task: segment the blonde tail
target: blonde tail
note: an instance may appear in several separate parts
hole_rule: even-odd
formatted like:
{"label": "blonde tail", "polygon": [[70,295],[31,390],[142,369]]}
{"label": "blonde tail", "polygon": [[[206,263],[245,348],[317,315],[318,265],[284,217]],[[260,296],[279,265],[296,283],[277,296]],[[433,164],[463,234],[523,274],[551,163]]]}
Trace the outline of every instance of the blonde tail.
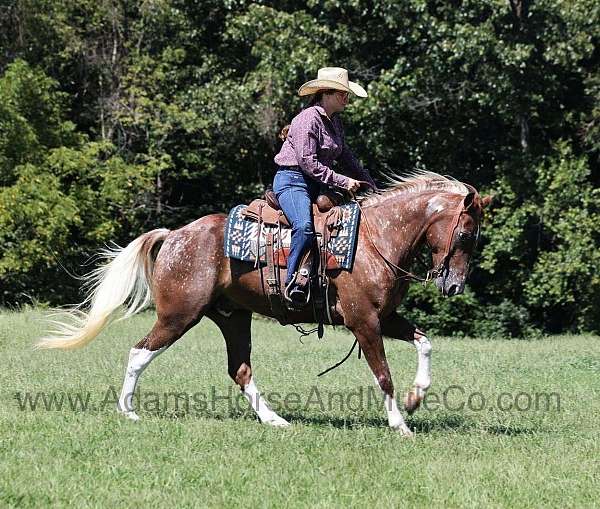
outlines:
{"label": "blonde tail", "polygon": [[166,229],[157,229],[141,235],[124,248],[107,249],[100,253],[106,258],[107,262],[84,277],[85,285],[90,289],[87,298],[79,305],[61,314],[58,320],[52,322],[56,327],[49,336],[41,338],[36,345],[39,348],[75,349],[83,346],[92,341],[112,319],[116,310],[125,303],[125,312],[121,319],[127,318],[140,311],[152,301],[152,294],[149,284],[154,264],[152,257],[152,248],[159,242],[163,241],[170,231]]}

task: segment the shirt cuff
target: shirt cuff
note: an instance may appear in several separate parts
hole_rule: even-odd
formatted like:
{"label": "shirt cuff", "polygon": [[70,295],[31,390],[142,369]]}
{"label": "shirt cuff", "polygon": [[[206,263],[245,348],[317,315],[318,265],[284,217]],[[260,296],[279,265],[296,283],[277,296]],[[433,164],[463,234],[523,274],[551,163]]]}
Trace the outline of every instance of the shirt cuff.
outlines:
{"label": "shirt cuff", "polygon": [[333,178],[334,184],[338,187],[342,189],[347,189],[349,180],[346,176],[339,174],[335,173]]}

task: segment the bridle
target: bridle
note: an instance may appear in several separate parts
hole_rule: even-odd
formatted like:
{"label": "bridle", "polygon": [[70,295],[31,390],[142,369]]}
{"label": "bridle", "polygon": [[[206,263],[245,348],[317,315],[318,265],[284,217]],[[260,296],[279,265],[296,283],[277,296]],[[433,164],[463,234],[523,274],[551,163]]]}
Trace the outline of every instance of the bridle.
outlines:
{"label": "bridle", "polygon": [[379,249],[375,243],[372,236],[370,226],[367,217],[358,201],[356,201],[361,212],[361,220],[365,222],[367,233],[370,241],[378,255],[380,256],[394,275],[395,279],[407,279],[421,282],[425,284],[443,275],[446,270],[450,257],[452,249],[454,235],[459,224],[462,216],[470,210],[478,195],[476,190],[471,186],[467,185],[470,191],[476,194],[469,205],[465,207],[463,199],[460,204],[455,213],[452,221],[450,230],[446,241],[443,255],[438,266],[428,271],[425,278],[419,276],[391,262]]}
{"label": "bridle", "polygon": [[[471,208],[475,202],[477,195],[476,191],[472,191],[475,192],[475,196],[469,205],[465,207],[463,201],[461,200],[460,205],[457,209],[453,218],[445,246],[444,253],[437,267],[428,271],[428,279],[435,279],[443,275],[447,268],[451,253],[454,235],[460,223],[460,220],[463,214],[467,213]],[[476,238],[478,239],[479,235],[479,225],[478,225]]]}
{"label": "bridle", "polygon": [[[378,248],[373,239],[368,219],[359,202],[352,192],[351,194],[361,213],[361,222],[364,221],[369,239],[375,250],[386,264],[393,274],[396,280],[401,279],[405,279],[417,281],[426,284],[431,281],[444,274],[446,266],[449,261],[454,234],[460,222],[461,216],[470,209],[478,195],[476,190],[471,186],[467,185],[470,191],[475,193],[473,201],[465,208],[463,199],[453,218],[450,231],[445,246],[444,255],[438,267],[428,271],[425,278],[416,275],[391,262]],[[331,367],[318,374],[318,378],[322,376],[343,364],[352,354],[359,341],[356,338],[348,354],[340,361]],[[358,356],[360,360],[361,354],[361,348],[359,344]],[[479,236],[479,226],[478,224],[477,235],[477,239]],[[361,183],[371,185],[366,182]]]}

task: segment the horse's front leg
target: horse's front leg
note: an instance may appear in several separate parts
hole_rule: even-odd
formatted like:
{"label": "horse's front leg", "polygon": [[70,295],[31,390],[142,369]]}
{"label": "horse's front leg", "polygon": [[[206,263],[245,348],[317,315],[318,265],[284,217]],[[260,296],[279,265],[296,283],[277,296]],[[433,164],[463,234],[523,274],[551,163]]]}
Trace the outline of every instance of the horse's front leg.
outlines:
{"label": "horse's front leg", "polygon": [[429,340],[424,333],[406,320],[395,313],[393,313],[381,320],[382,334],[388,337],[414,343],[417,353],[417,367],[415,379],[412,388],[406,395],[404,401],[404,407],[410,415],[418,408],[425,397],[427,391],[431,384],[431,356],[432,346]]}
{"label": "horse's front leg", "polygon": [[357,326],[348,325],[348,327],[355,335],[378,384],[384,394],[385,407],[387,412],[389,425],[392,429],[399,432],[405,436],[412,436],[412,433],[406,424],[403,417],[398,408],[394,396],[394,389],[390,371],[386,357],[382,338],[380,325],[378,317],[375,316],[370,319],[364,320]]}

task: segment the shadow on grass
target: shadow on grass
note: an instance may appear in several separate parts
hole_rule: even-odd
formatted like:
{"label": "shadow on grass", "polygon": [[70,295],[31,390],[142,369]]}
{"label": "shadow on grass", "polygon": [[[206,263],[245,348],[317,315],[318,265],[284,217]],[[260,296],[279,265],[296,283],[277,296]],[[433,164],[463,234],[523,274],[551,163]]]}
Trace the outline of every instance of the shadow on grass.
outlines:
{"label": "shadow on grass", "polygon": [[[369,427],[378,428],[387,426],[387,421],[382,418],[366,418],[358,416],[340,417],[323,415],[318,416],[295,413],[278,412],[278,414],[292,424],[299,424],[308,426],[325,427],[332,427],[342,429],[349,429],[359,427]],[[199,418],[203,419],[219,421],[247,421],[258,422],[258,419],[253,412],[234,411],[217,413],[211,413],[206,411],[198,412],[184,409],[176,410],[170,410],[149,411],[147,415],[157,418],[174,420],[185,419],[195,419]]]}
{"label": "shadow on grass", "polygon": [[462,431],[470,431],[474,430],[483,431],[491,435],[508,436],[531,435],[543,431],[541,428],[524,427],[516,425],[506,425],[500,424],[486,425],[470,416],[457,413],[453,414],[443,414],[438,416],[423,418],[418,418],[409,419],[408,423],[411,428],[417,432],[426,433],[434,431],[449,431],[453,430]]}
{"label": "shadow on grass", "polygon": [[[383,417],[368,417],[359,415],[355,416],[349,415],[344,417],[327,415],[313,415],[302,413],[281,412],[280,416],[292,424],[297,424],[314,427],[345,429],[365,428],[384,429],[388,427],[387,419]],[[461,430],[468,430],[476,427],[476,423],[459,414],[446,414],[433,417],[410,418],[406,421],[410,428],[419,433],[426,433],[436,431]],[[152,417],[175,420],[199,418],[218,421],[235,420],[257,422],[257,417],[251,412],[234,411],[221,413],[198,412],[182,410],[170,410],[151,412]]]}
{"label": "shadow on grass", "polygon": [[326,427],[331,427],[339,429],[348,429],[365,427],[378,428],[387,427],[387,421],[382,418],[373,418],[361,416],[354,416],[350,415],[345,417],[322,415],[309,415],[297,413],[288,413],[281,416],[293,424],[302,424],[307,426]]}
{"label": "shadow on grass", "polygon": [[[407,425],[414,431],[421,434],[437,432],[481,430],[493,435],[508,436],[531,435],[542,430],[512,425],[483,425],[469,416],[458,413],[448,413],[433,415],[424,413],[407,418]],[[371,428],[378,429],[385,429],[389,425],[384,417],[379,418],[357,415],[339,416],[317,415],[289,412],[282,412],[278,414],[292,424],[297,424],[314,427],[345,429]],[[259,422],[253,411],[241,411],[235,410],[227,412],[215,413],[204,411],[200,412],[183,409],[177,410],[172,409],[147,413],[153,417],[172,420],[189,419],[203,419],[219,421],[238,421]]]}
{"label": "shadow on grass", "polygon": [[197,411],[190,409],[183,408],[181,409],[164,409],[145,412],[145,414],[154,418],[174,420],[187,419],[203,419],[221,421],[232,420],[253,421],[257,421],[257,418],[253,412],[232,411],[228,413],[218,412],[212,413],[205,410],[203,411]]}
{"label": "shadow on grass", "polygon": [[[300,423],[311,426],[316,426],[333,427],[341,429],[364,428],[387,428],[388,424],[387,419],[358,416],[339,417],[325,416],[309,416],[298,414],[283,415],[288,421],[296,423]],[[475,423],[458,414],[449,414],[423,418],[413,417],[407,419],[407,425],[414,431],[421,433],[426,433],[436,431],[444,431],[461,429],[467,430],[475,427]]]}
{"label": "shadow on grass", "polygon": [[514,436],[525,435],[532,435],[543,430],[537,429],[522,427],[510,425],[506,426],[502,425],[494,425],[492,426],[488,426],[484,428],[488,433],[496,435]]}
{"label": "shadow on grass", "polygon": [[437,415],[425,415],[419,416],[418,414],[408,419],[408,424],[412,429],[418,433],[426,433],[438,431],[468,430],[476,428],[476,422],[472,419],[462,414],[457,413],[449,414],[444,413]]}

